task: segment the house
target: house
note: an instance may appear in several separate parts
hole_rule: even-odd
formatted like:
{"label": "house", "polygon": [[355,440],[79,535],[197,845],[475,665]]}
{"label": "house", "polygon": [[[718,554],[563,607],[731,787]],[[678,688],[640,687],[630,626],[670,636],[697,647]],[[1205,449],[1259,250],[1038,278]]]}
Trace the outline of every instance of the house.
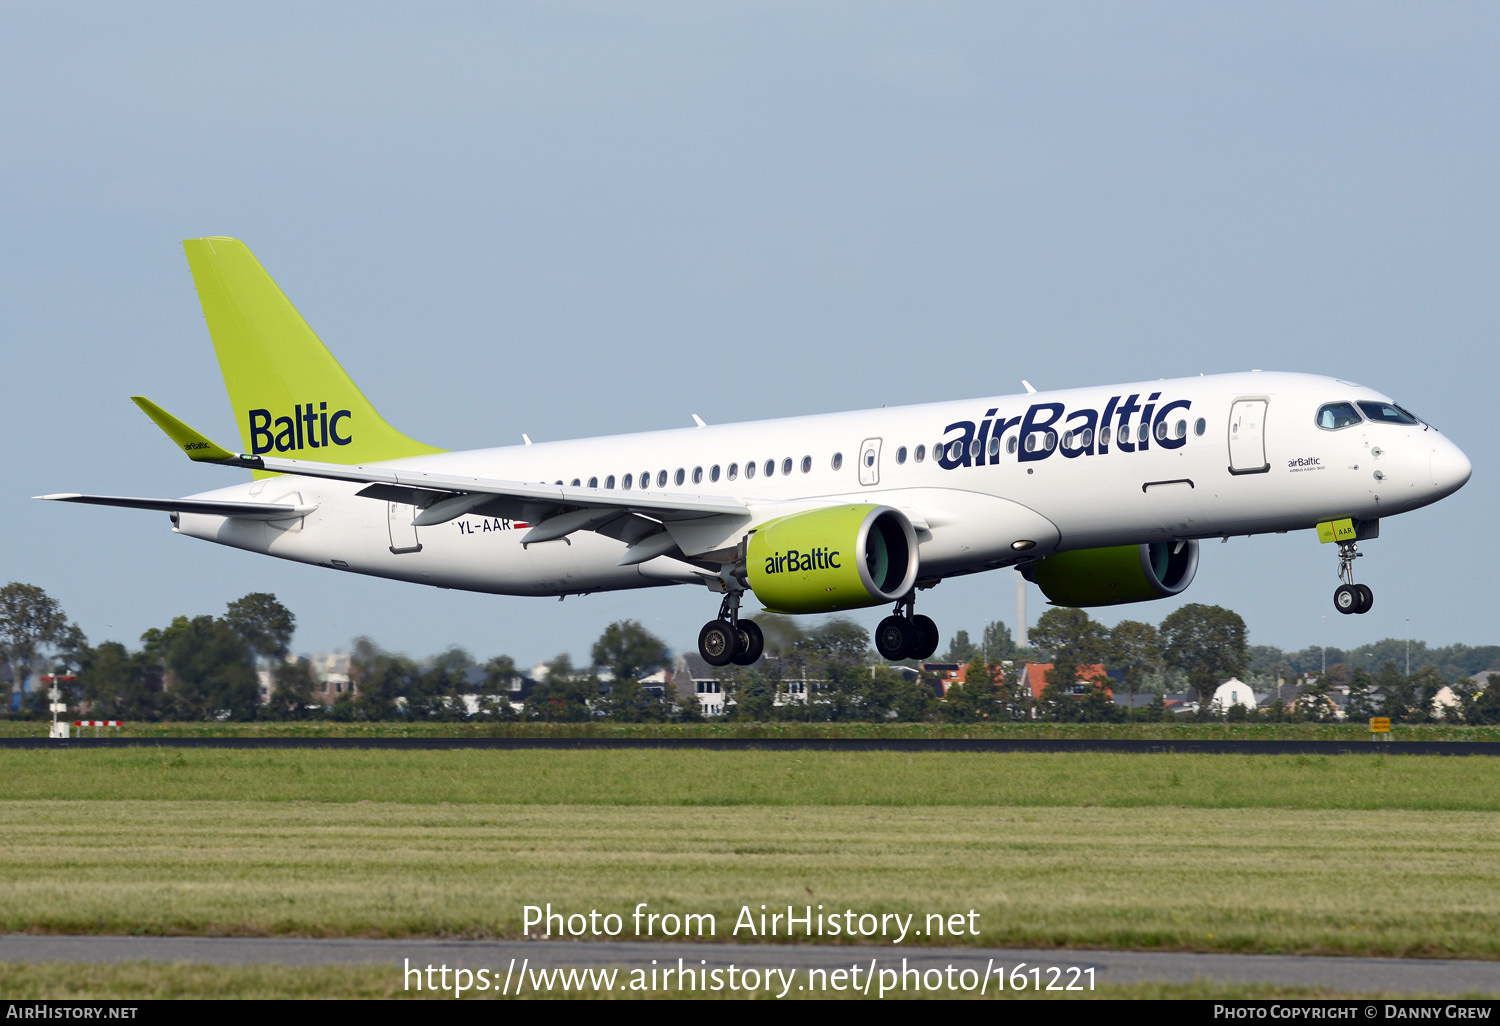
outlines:
{"label": "house", "polygon": [[[1099,677],[1109,676],[1103,664],[1088,664],[1077,667],[1075,682],[1064,689],[1064,694],[1080,697],[1088,695],[1093,687],[1093,681]],[[1030,688],[1033,700],[1040,701],[1047,684],[1047,675],[1055,664],[1039,664],[1025,663],[1023,669],[1024,677]],[[1112,700],[1114,692],[1112,688],[1106,687],[1106,693]]]}
{"label": "house", "polygon": [[1211,707],[1216,714],[1223,714],[1236,704],[1252,712],[1258,708],[1257,700],[1250,686],[1236,678],[1229,678],[1217,687],[1210,702]]}

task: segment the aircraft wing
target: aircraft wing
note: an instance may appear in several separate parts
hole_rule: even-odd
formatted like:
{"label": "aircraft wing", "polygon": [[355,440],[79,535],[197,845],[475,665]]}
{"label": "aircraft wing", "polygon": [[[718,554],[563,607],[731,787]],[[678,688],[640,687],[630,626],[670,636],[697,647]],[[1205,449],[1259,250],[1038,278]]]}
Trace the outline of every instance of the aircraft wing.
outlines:
{"label": "aircraft wing", "polygon": [[[444,523],[469,513],[507,517],[533,525],[522,541],[524,545],[557,539],[580,530],[597,531],[625,542],[629,548],[621,563],[625,566],[680,549],[666,525],[686,521],[710,521],[720,517],[721,530],[708,532],[709,536],[730,534],[752,516],[744,501],[726,496],[611,491],[436,473],[412,469],[337,464],[233,453],[216,444],[143,396],[131,399],[194,461],[293,475],[346,481],[366,485],[357,494],[374,499],[413,505],[417,510],[413,523],[420,527]],[[688,545],[703,552],[713,544]]]}
{"label": "aircraft wing", "polygon": [[38,499],[170,512],[207,514],[244,519],[274,520],[302,517],[316,509],[316,505],[305,505],[190,499],[166,499],[58,493],[33,497]]}

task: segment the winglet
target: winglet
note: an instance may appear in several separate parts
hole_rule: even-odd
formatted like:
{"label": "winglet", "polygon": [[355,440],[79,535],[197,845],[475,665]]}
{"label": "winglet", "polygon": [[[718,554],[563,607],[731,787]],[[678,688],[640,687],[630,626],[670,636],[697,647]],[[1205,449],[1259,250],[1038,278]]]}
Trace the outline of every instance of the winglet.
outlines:
{"label": "winglet", "polygon": [[194,461],[219,463],[239,461],[238,456],[213,442],[148,399],[142,396],[131,396],[132,401],[170,438]]}

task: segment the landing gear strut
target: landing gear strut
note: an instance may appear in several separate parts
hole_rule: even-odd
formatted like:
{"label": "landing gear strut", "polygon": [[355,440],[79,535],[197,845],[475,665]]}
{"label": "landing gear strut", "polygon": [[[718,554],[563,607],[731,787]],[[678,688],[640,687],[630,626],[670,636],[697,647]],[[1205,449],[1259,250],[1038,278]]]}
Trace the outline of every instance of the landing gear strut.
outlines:
{"label": "landing gear strut", "polygon": [[742,591],[730,591],[723,600],[718,617],[704,625],[699,634],[699,654],[710,666],[722,666],[732,663],[747,666],[757,661],[763,652],[764,640],[762,632],[753,620],[739,618],[738,614]]}
{"label": "landing gear strut", "polygon": [[1362,614],[1369,611],[1373,605],[1373,592],[1367,585],[1354,583],[1352,570],[1353,561],[1364,554],[1358,552],[1355,541],[1339,543],[1339,576],[1343,583],[1335,590],[1334,603],[1337,610],[1344,614]]}
{"label": "landing gear strut", "polygon": [[875,632],[876,647],[882,657],[892,661],[906,659],[925,660],[935,652],[939,642],[939,631],[934,621],[924,615],[914,615],[915,591],[896,603],[894,613],[881,621]]}

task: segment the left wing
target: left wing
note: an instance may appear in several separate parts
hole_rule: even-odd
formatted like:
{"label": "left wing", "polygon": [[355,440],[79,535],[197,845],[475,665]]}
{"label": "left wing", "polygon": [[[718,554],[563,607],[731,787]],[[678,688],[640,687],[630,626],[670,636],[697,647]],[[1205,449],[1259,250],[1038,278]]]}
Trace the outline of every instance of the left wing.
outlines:
{"label": "left wing", "polygon": [[[357,494],[374,499],[411,504],[420,510],[412,523],[420,527],[444,523],[469,513],[505,517],[534,525],[521,540],[523,545],[558,539],[580,530],[592,530],[625,542],[628,547],[620,565],[632,565],[663,554],[710,555],[716,544],[737,534],[753,517],[744,500],[725,496],[606,491],[384,467],[336,464],[233,453],[216,444],[146,398],[137,396],[131,399],[194,461],[279,473],[352,482],[366,485]],[[681,545],[684,534],[669,529],[686,521],[694,521],[693,544]]]}

